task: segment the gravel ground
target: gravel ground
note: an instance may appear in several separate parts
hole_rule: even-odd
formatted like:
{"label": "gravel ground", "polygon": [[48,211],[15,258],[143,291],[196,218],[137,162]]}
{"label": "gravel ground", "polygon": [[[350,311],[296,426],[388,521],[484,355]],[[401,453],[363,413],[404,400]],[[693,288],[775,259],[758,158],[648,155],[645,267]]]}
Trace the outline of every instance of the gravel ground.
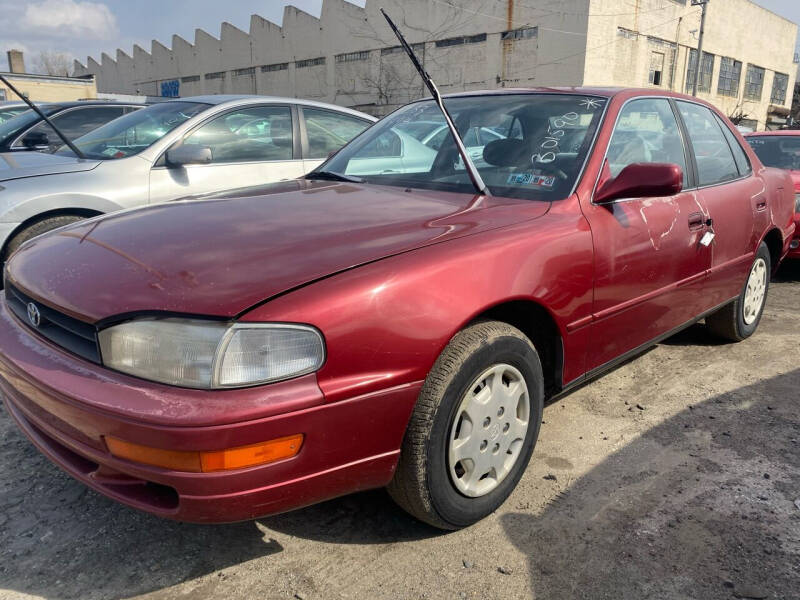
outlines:
{"label": "gravel ground", "polygon": [[5,412],[0,410],[0,598],[276,599],[380,599],[545,598],[682,599],[751,598],[800,599],[800,265],[788,265],[777,275],[758,334],[742,344],[717,344],[699,324],[545,408],[541,435],[530,466],[516,491],[497,513],[465,531],[444,534],[418,523],[395,507],[383,491],[358,494],[284,515],[229,526],[198,526],[167,522],[118,505],[84,488],[49,463],[17,432]]}

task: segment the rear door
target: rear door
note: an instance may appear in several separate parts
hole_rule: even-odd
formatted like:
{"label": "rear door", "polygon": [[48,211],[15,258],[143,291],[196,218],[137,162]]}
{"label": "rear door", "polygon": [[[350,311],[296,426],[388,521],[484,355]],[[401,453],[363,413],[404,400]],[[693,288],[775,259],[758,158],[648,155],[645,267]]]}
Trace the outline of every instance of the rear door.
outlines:
{"label": "rear door", "polygon": [[300,106],[299,111],[301,122],[304,173],[309,172],[324,162],[330,154],[338,150],[372,124],[371,122],[351,115],[330,110],[305,106]]}
{"label": "rear door", "polygon": [[710,251],[699,243],[705,231],[706,211],[693,184],[693,177],[683,136],[670,99],[654,97],[632,99],[622,108],[609,144],[603,171],[596,189],[633,163],[677,163],[684,171],[684,191],[671,197],[621,199],[608,204],[584,203],[583,211],[590,224],[595,252],[595,292],[589,370],[604,365],[683,324],[702,312],[703,300],[700,293],[710,264]]}
{"label": "rear door", "polygon": [[769,219],[768,197],[762,181],[754,177],[747,156],[730,130],[709,108],[692,102],[680,100],[676,102],[690,139],[700,195],[712,221],[714,237],[711,246],[711,269],[706,291],[710,307],[724,303],[739,294],[750,269],[757,241],[757,231],[763,231]]}
{"label": "rear door", "polygon": [[296,109],[291,105],[268,104],[239,107],[214,116],[189,132],[171,148],[181,145],[197,145],[210,148],[212,157],[210,164],[170,166],[162,155],[151,170],[150,180],[151,202],[159,202],[187,196],[259,185],[298,177],[305,172],[300,154]]}

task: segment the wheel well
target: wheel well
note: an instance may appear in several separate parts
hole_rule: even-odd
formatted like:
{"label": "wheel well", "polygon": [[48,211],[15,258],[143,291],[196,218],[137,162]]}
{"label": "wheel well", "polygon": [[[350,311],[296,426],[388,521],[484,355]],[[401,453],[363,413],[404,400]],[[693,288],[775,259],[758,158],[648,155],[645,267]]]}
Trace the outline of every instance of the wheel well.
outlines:
{"label": "wheel well", "polygon": [[769,249],[773,273],[777,270],[783,247],[783,240],[779,230],[773,228],[765,236],[764,241]]}
{"label": "wheel well", "polygon": [[507,302],[493,307],[478,316],[476,320],[483,320],[487,319],[500,321],[510,324],[521,331],[533,342],[542,363],[545,392],[548,397],[559,391],[562,386],[563,358],[563,343],[558,327],[549,312],[536,302],[523,300]]}
{"label": "wheel well", "polygon": [[77,208],[62,208],[36,214],[21,223],[8,235],[3,243],[2,251],[0,255],[5,262],[6,257],[8,242],[21,231],[42,220],[57,216],[69,216],[74,215],[87,218],[103,214],[101,212],[89,209]]}

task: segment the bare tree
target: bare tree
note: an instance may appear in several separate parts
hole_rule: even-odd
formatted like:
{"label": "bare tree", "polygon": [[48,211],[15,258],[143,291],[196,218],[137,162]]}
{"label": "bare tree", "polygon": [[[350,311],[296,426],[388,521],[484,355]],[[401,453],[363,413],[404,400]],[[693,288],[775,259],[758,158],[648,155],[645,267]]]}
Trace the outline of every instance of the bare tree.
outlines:
{"label": "bare tree", "polygon": [[34,69],[38,72],[42,74],[57,76],[71,76],[73,68],[73,61],[71,57],[65,53],[54,51],[41,51],[34,60]]}

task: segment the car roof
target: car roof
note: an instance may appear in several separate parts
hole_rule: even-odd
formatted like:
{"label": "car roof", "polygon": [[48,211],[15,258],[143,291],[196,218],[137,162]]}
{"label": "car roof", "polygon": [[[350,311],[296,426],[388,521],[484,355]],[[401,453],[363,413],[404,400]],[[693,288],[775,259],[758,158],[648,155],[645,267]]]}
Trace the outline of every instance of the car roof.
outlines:
{"label": "car roof", "polygon": [[713,106],[704,100],[682,93],[655,88],[617,87],[589,86],[567,86],[561,87],[502,88],[498,89],[461,92],[443,95],[446,98],[513,94],[569,94],[597,96],[611,98],[620,95],[628,97],[647,96],[655,96],[689,100],[708,106]]}
{"label": "car roof", "polygon": [[375,117],[350,108],[332,104],[303,99],[263,95],[229,95],[221,94],[219,95],[207,95],[184,97],[171,99],[167,102],[194,102],[215,105],[228,104],[232,106],[265,103],[288,103],[321,108],[349,114],[372,121],[378,121]]}
{"label": "car roof", "polygon": [[745,137],[762,136],[800,136],[800,130],[776,130],[770,131],[749,132],[745,134],[744,133]]}

